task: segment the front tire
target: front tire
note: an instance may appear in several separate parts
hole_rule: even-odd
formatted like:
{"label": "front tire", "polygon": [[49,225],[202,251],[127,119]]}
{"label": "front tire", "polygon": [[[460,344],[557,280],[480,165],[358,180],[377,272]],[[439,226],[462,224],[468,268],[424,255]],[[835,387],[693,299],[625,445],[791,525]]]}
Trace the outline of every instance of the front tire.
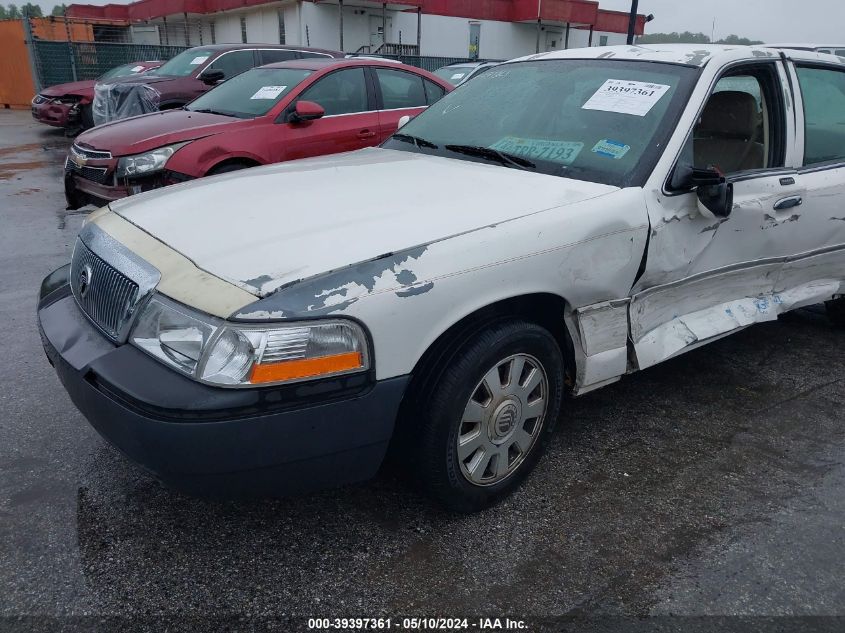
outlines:
{"label": "front tire", "polygon": [[826,302],[826,308],[828,316],[834,325],[841,327],[845,327],[845,297],[839,298]]}
{"label": "front tire", "polygon": [[418,400],[426,409],[418,413],[420,426],[415,463],[420,481],[429,494],[450,509],[461,512],[473,512],[493,504],[514,490],[535,466],[543,451],[559,414],[563,395],[564,367],[562,354],[555,338],[545,328],[519,319],[496,322],[470,338],[449,361],[427,396]]}

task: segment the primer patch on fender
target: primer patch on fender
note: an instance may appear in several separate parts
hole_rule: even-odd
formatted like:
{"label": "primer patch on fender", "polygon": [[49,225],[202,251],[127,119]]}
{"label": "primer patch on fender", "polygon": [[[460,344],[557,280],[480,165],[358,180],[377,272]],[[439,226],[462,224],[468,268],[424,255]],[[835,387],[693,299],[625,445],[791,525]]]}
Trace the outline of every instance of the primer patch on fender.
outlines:
{"label": "primer patch on fender", "polygon": [[591,151],[596,154],[618,160],[622,159],[632,148],[628,145],[607,139],[603,139],[594,146]]}
{"label": "primer patch on fender", "polygon": [[603,111],[641,116],[647,115],[650,111],[670,89],[669,85],[614,79],[608,79],[582,107],[582,109]]}
{"label": "primer patch on fender", "polygon": [[585,145],[581,142],[558,141],[543,139],[536,139],[506,136],[488,147],[492,149],[527,158],[532,158],[551,161],[567,165],[571,164],[577,157]]}
{"label": "primer patch on fender", "polygon": [[287,88],[286,84],[282,86],[263,86],[249,98],[252,100],[263,99],[270,99],[268,100],[276,99]]}

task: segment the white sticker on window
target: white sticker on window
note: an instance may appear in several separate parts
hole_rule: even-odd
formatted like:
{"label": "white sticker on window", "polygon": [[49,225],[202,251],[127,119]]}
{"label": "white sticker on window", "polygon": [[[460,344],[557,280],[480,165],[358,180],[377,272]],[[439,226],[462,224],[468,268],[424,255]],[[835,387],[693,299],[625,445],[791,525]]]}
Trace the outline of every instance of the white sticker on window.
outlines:
{"label": "white sticker on window", "polygon": [[286,84],[281,86],[263,86],[249,98],[252,100],[259,99],[275,99],[287,88]]}
{"label": "white sticker on window", "polygon": [[193,59],[190,64],[191,65],[198,65],[203,63],[210,57],[207,55],[205,56],[198,56]]}
{"label": "white sticker on window", "polygon": [[660,100],[670,89],[669,85],[624,80],[608,79],[599,89],[581,108],[588,110],[596,110],[641,116],[645,116]]}
{"label": "white sticker on window", "polygon": [[607,139],[603,139],[594,146],[591,151],[601,156],[610,158],[620,160],[629,152],[631,148],[629,145]]}
{"label": "white sticker on window", "polygon": [[585,145],[581,142],[557,141],[553,140],[524,138],[508,136],[489,146],[492,149],[530,159],[540,159],[570,165],[577,157]]}
{"label": "white sticker on window", "polygon": [[453,80],[457,80],[462,79],[465,75],[465,73],[455,73],[457,74],[453,74],[450,79]]}
{"label": "white sticker on window", "polygon": [[130,69],[132,73],[137,73],[144,70],[145,68],[144,66],[138,65],[140,66],[136,66]]}

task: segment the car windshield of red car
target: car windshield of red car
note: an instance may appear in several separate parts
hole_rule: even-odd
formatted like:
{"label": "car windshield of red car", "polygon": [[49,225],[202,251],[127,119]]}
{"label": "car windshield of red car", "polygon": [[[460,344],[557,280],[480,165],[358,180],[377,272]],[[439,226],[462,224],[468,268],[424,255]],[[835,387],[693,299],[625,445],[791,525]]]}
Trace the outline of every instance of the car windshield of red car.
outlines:
{"label": "car windshield of red car", "polygon": [[185,51],[177,55],[158,68],[149,72],[150,75],[171,76],[176,76],[180,77],[189,75],[200,66],[204,64],[211,57],[215,55],[215,51],[196,48]]}
{"label": "car windshield of red car", "polygon": [[266,114],[286,95],[311,74],[311,70],[284,68],[255,68],[234,77],[193,101],[186,109],[191,111],[208,112],[243,118],[252,118]]}

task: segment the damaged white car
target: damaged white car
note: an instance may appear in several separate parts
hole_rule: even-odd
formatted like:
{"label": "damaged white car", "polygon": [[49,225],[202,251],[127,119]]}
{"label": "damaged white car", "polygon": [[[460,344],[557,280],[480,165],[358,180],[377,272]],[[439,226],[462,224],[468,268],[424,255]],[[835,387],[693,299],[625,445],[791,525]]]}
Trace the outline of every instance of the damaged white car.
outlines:
{"label": "damaged white car", "polygon": [[738,47],[653,46],[580,49],[543,54],[503,64],[441,99],[378,148],[270,166],[179,185],[113,203],[90,217],[75,245],[72,262],[43,281],[38,312],[45,348],[73,401],[105,438],[169,483],[193,491],[283,493],[359,481],[374,475],[389,449],[432,495],[450,507],[466,511],[483,507],[512,490],[536,464],[568,394],[579,395],[788,310],[824,301],[837,322],[845,321],[845,60],[819,53]]}

